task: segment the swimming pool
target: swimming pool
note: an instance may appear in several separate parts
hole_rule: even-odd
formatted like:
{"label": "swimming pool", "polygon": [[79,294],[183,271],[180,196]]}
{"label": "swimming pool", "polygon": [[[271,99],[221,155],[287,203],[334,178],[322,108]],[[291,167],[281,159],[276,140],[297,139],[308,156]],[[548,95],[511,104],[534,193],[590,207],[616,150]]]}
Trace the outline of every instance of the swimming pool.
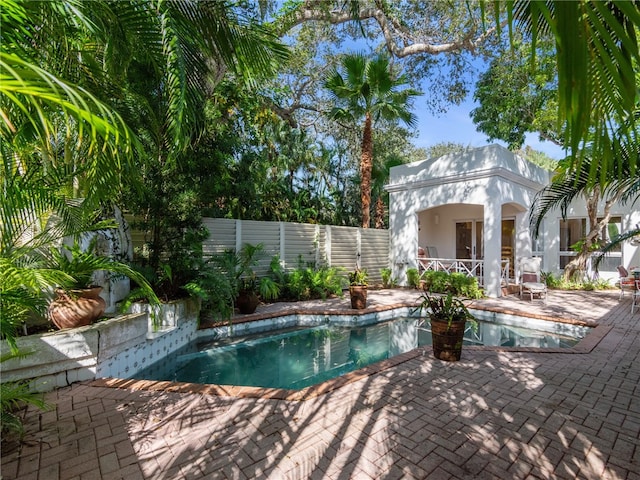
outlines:
{"label": "swimming pool", "polygon": [[[367,325],[344,326],[328,324],[305,328],[294,328],[242,338],[193,343],[134,375],[137,379],[174,381],[205,384],[236,385],[299,390],[345,374],[363,367],[431,343],[430,324],[410,316]],[[479,323],[477,331],[468,326],[464,344],[507,347],[572,348],[589,332],[589,327],[499,314],[483,311],[473,311]]]}

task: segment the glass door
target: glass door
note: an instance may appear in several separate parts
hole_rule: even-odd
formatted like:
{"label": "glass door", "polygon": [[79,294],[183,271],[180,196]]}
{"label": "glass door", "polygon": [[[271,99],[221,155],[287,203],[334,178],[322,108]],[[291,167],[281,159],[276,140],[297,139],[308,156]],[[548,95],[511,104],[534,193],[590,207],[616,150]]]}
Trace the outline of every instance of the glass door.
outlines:
{"label": "glass door", "polygon": [[464,221],[462,222],[456,222],[456,259],[483,259],[483,221]]}
{"label": "glass door", "polygon": [[501,260],[509,259],[509,278],[515,278],[514,272],[515,258],[514,246],[515,242],[515,219],[506,219],[502,221],[501,250]]}
{"label": "glass door", "polygon": [[455,259],[471,259],[473,244],[473,234],[472,236],[473,225],[473,221],[467,221],[463,222],[456,222],[456,252]]}

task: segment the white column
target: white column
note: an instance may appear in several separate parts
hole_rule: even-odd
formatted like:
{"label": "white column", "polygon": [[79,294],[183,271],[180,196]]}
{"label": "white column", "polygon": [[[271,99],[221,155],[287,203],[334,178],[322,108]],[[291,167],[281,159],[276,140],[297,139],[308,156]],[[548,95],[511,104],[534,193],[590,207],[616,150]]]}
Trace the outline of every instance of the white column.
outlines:
{"label": "white column", "polygon": [[495,298],[501,296],[501,223],[502,217],[501,210],[501,206],[498,199],[490,199],[484,207],[484,230],[483,234],[484,252],[484,288],[485,294],[489,297]]}
{"label": "white column", "polygon": [[412,208],[409,207],[406,200],[408,195],[404,192],[396,193],[392,191],[390,201],[391,208],[390,215],[390,261],[393,274],[393,278],[398,279],[400,285],[406,285],[406,269],[410,267],[417,268],[418,228],[418,223],[417,216]]}
{"label": "white column", "polygon": [[560,267],[560,214],[556,211],[544,217],[544,258],[542,270],[554,273],[556,275],[561,275],[562,271]]}
{"label": "white column", "polygon": [[529,225],[529,216],[527,211],[516,214],[515,220],[516,236],[515,254],[516,264],[518,258],[525,257],[530,257],[532,254],[532,246]]}

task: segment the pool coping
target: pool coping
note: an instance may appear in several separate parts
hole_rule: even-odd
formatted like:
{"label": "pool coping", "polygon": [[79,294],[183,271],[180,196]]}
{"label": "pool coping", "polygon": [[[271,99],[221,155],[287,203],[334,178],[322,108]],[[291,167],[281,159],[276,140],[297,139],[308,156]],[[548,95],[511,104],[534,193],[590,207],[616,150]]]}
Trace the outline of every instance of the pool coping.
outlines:
{"label": "pool coping", "polygon": [[[428,356],[431,348],[419,347],[408,352],[389,358],[319,384],[297,390],[242,386],[205,384],[182,382],[111,378],[94,379],[90,384],[95,386],[124,389],[135,391],[161,391],[241,398],[256,398],[295,401],[302,401],[312,399],[362,379],[379,373],[416,358]],[[612,327],[570,318],[561,318],[513,310],[492,306],[477,305],[472,302],[468,306],[473,309],[520,316],[537,319],[592,327],[593,331],[572,348],[553,348],[543,349],[532,347],[465,346],[463,351],[483,351],[525,353],[542,355],[553,354],[589,354],[609,332]],[[244,323],[291,315],[362,315],[396,309],[416,307],[416,302],[385,305],[380,305],[360,310],[348,309],[322,309],[296,308],[284,311],[260,313],[234,317],[233,324]],[[230,322],[218,322],[200,326],[204,329],[228,325]]]}

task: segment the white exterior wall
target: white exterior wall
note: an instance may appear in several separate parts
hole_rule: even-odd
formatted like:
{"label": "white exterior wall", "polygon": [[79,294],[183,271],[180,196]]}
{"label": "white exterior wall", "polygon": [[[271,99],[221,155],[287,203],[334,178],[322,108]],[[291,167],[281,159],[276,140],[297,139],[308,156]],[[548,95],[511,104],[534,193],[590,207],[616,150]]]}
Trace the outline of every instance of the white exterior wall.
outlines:
{"label": "white exterior wall", "polygon": [[[545,255],[544,270],[559,275],[563,272],[560,266],[560,221],[562,217],[560,210],[556,209],[549,213],[545,218]],[[622,232],[627,231],[640,223],[640,212],[637,208],[633,211],[631,205],[616,203],[611,210],[611,217],[620,216],[622,221]],[[622,246],[622,264],[628,269],[633,266],[640,266],[640,249],[629,242],[624,242]],[[583,202],[575,201],[571,205],[566,214],[566,219],[588,218],[586,206]],[[612,283],[617,280],[619,275],[617,271],[600,269],[599,276],[603,279],[609,279]],[[598,209],[599,216],[602,215],[604,202],[600,202]]]}
{"label": "white exterior wall", "polygon": [[[485,292],[490,296],[500,296],[501,222],[505,216],[516,217],[516,248],[523,254],[530,254],[531,248],[528,233],[528,221],[523,217],[538,190],[548,182],[548,174],[542,169],[527,162],[500,146],[491,145],[454,155],[446,155],[436,159],[417,162],[392,168],[387,189],[390,195],[391,260],[396,278],[404,279],[406,268],[416,266],[416,254],[418,246],[426,246],[428,237],[429,244],[437,247],[439,257],[455,258],[455,221],[474,220],[483,220],[485,275]],[[521,230],[526,226],[527,235]]]}
{"label": "white exterior wall", "polygon": [[[500,296],[499,266],[501,255],[501,221],[512,217],[515,225],[514,254],[516,273],[518,259],[533,254],[529,226],[529,208],[537,191],[550,183],[549,172],[529,163],[497,144],[391,168],[388,189],[390,197],[391,262],[396,278],[404,279],[406,268],[416,266],[417,247],[435,246],[440,258],[456,259],[456,221],[483,221],[485,276],[485,293],[490,296]],[[553,211],[545,217],[540,233],[544,271],[560,275],[560,211]],[[640,223],[640,212],[636,206],[616,204],[612,209],[612,216],[622,216],[622,233]],[[625,267],[640,266],[640,248],[626,241],[622,248],[622,261]],[[567,214],[567,218],[585,218],[587,214],[584,202],[574,202]],[[600,278],[617,279],[617,271],[600,271]]]}

